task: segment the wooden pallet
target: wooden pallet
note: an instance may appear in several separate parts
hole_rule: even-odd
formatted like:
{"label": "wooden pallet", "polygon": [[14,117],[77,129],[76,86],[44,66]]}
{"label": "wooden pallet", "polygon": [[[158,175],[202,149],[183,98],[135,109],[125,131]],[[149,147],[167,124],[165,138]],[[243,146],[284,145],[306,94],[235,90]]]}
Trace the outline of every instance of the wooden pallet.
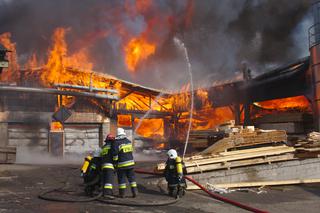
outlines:
{"label": "wooden pallet", "polygon": [[216,163],[200,166],[187,167],[186,169],[188,174],[205,172],[208,171],[223,169],[229,169],[238,167],[255,165],[262,164],[270,164],[276,162],[292,160],[297,159],[294,154],[290,153],[287,153],[282,155],[268,156],[264,156],[256,157],[251,159],[247,159],[232,161],[228,162],[230,161]]}
{"label": "wooden pallet", "polygon": [[255,150],[249,153],[238,153],[241,151],[237,151],[236,150],[237,154],[231,154],[227,156],[215,157],[210,158],[206,159],[202,159],[191,161],[185,161],[186,168],[187,167],[194,166],[198,166],[208,164],[222,162],[226,162],[230,161],[239,160],[257,157],[284,154],[282,153],[287,153],[294,152],[296,148],[285,146],[277,146],[273,148],[265,150],[265,147],[253,149]]}

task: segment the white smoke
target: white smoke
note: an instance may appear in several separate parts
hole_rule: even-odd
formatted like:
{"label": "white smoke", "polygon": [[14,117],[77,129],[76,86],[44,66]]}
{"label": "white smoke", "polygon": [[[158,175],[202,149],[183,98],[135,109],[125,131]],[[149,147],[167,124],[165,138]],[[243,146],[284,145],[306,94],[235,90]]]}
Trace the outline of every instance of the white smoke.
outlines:
{"label": "white smoke", "polygon": [[16,159],[16,163],[21,164],[36,164],[40,165],[42,164],[46,165],[53,164],[51,165],[62,164],[71,164],[78,165],[82,164],[84,159],[85,155],[81,156],[68,155],[63,157],[53,156],[49,153],[42,150],[24,146],[18,146],[17,148]]}

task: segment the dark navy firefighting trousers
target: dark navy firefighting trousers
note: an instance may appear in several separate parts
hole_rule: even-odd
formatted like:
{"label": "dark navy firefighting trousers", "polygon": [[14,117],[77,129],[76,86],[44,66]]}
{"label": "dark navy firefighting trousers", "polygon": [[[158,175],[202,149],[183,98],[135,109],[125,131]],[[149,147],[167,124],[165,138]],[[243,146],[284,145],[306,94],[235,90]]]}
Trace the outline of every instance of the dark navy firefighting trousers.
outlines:
{"label": "dark navy firefighting trousers", "polygon": [[129,184],[131,188],[136,188],[137,186],[137,184],[135,180],[135,176],[134,169],[132,168],[128,169],[118,169],[117,172],[118,181],[119,185],[119,189],[126,189],[126,179],[128,179]]}

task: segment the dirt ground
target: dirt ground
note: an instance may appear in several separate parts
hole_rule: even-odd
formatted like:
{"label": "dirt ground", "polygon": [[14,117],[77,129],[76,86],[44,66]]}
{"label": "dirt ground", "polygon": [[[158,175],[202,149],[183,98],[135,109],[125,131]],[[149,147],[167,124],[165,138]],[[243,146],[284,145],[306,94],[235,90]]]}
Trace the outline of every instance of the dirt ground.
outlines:
{"label": "dirt ground", "polygon": [[[4,165],[0,165],[0,213],[9,212],[19,213],[38,212],[45,212],[49,213],[62,212],[69,212],[67,213],[80,212],[86,213],[95,212],[132,212],[136,213],[153,212],[159,213],[164,212],[245,212],[246,211],[211,198],[201,191],[188,191],[186,195],[178,202],[170,206],[154,207],[133,207],[119,206],[101,203],[97,201],[82,203],[65,203],[42,200],[38,198],[39,193],[51,189],[64,186],[63,191],[56,192],[50,195],[59,197],[78,198],[84,198],[82,179],[80,176],[79,165],[26,165],[18,164]],[[319,212],[320,206],[320,184],[304,185],[266,188],[264,192],[259,194],[251,191],[235,192],[221,195],[234,200],[270,212]],[[159,187],[163,181],[161,178],[145,175],[137,174],[137,180],[139,188],[139,196],[136,198],[126,198],[121,200],[121,202],[131,202],[146,203],[170,201],[172,199],[164,194]],[[141,163],[136,167],[145,168],[146,163]],[[117,202],[121,199],[117,197]]]}

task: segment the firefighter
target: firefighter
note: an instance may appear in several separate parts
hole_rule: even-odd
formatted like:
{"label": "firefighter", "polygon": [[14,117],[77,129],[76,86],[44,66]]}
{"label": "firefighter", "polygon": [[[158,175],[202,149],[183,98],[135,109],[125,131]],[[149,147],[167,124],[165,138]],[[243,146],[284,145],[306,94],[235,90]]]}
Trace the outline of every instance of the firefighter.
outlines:
{"label": "firefighter", "polygon": [[171,196],[177,196],[180,191],[178,190],[182,187],[181,193],[182,191],[184,194],[184,191],[186,187],[186,182],[184,178],[183,177],[183,164],[182,160],[174,149],[170,149],[167,153],[168,159],[166,163],[164,174],[166,180],[168,184],[168,189],[170,197]]}
{"label": "firefighter", "polygon": [[114,143],[115,139],[115,138],[112,134],[108,134],[105,140],[105,144],[104,145],[101,149],[100,155],[102,159],[102,163],[101,167],[102,173],[102,177],[103,195],[106,196],[113,196],[113,189],[114,173],[113,156],[111,150],[112,144]]}
{"label": "firefighter", "polygon": [[126,136],[126,134],[123,128],[118,128],[117,131],[117,135],[114,142],[112,147],[113,159],[117,168],[117,173],[119,188],[119,196],[124,199],[126,188],[126,179],[128,179],[133,197],[136,197],[138,192],[137,189],[137,184],[135,180],[134,166],[135,164],[133,156],[133,147],[131,142]]}

